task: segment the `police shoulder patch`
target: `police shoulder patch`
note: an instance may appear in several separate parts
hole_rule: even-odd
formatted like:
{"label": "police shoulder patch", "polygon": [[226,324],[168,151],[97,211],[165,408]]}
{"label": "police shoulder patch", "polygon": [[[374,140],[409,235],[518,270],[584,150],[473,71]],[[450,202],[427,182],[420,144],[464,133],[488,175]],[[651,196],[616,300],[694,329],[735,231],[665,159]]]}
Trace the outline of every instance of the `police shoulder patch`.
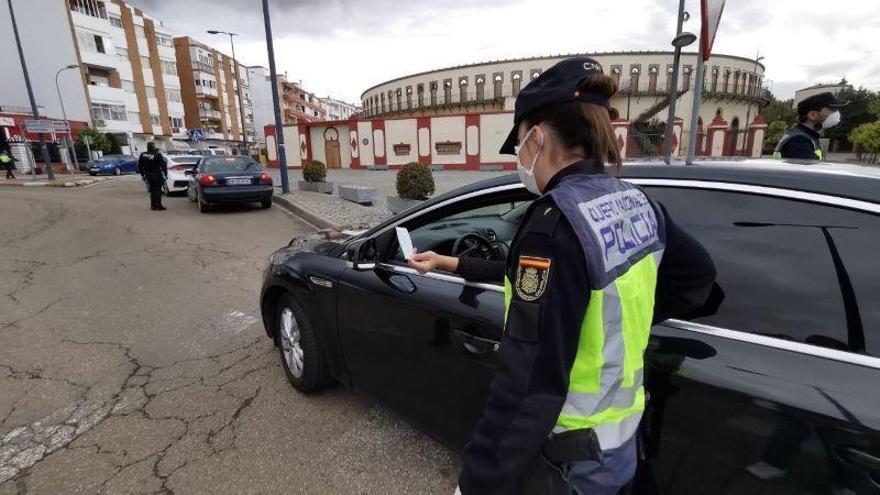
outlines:
{"label": "police shoulder patch", "polygon": [[519,259],[515,283],[515,288],[517,296],[524,301],[534,301],[541,297],[545,291],[549,279],[552,260],[548,258],[544,258],[528,256],[520,256]]}

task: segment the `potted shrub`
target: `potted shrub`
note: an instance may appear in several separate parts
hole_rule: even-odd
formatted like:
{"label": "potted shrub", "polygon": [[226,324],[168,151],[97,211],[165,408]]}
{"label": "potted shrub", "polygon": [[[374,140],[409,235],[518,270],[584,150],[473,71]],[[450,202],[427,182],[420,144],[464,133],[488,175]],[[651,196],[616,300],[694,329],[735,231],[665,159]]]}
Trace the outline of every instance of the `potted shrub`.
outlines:
{"label": "potted shrub", "polygon": [[416,205],[425,200],[434,193],[435,185],[430,167],[426,165],[415,163],[408,163],[397,172],[396,187],[399,196],[388,196],[388,203],[389,209],[396,214]]}
{"label": "potted shrub", "polygon": [[299,190],[331,194],[334,189],[333,183],[325,181],[326,175],[326,168],[325,164],[319,161],[314,160],[305,164],[302,171],[304,180],[298,182],[298,186]]}

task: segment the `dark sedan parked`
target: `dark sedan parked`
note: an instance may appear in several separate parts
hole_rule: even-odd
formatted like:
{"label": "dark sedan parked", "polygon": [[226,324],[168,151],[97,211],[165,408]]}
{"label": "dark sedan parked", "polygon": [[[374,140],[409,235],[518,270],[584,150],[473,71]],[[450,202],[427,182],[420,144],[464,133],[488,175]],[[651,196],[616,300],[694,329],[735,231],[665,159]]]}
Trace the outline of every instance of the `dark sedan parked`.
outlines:
{"label": "dark sedan parked", "polygon": [[129,155],[105,155],[100,158],[89,163],[87,169],[89,174],[93,176],[100,175],[117,175],[137,173],[137,159]]}
{"label": "dark sedan parked", "polygon": [[272,179],[258,163],[247,157],[239,156],[211,156],[202,158],[194,169],[184,172],[191,177],[186,191],[190,201],[198,203],[201,212],[207,212],[212,205],[235,203],[259,202],[263,208],[271,208],[274,188]]}
{"label": "dark sedan parked", "polygon": [[[654,327],[646,356],[648,403],[640,433],[642,452],[634,493],[717,494],[880,493],[880,306],[876,299],[880,294],[880,175],[873,169],[844,166],[779,164],[753,161],[697,166],[626,165],[623,173],[664,205],[675,219],[710,250],[718,268],[718,282],[727,296],[714,314],[691,321],[669,320]],[[265,329],[277,345],[287,377],[297,389],[308,393],[338,381],[382,402],[443,442],[460,450],[480,416],[495,368],[503,322],[503,283],[471,283],[449,273],[418,274],[404,263],[393,227],[407,227],[417,249],[503,260],[526,207],[533,197],[511,176],[485,181],[445,194],[350,239],[326,232],[316,239],[297,239],[272,255],[263,283],[261,306]]]}

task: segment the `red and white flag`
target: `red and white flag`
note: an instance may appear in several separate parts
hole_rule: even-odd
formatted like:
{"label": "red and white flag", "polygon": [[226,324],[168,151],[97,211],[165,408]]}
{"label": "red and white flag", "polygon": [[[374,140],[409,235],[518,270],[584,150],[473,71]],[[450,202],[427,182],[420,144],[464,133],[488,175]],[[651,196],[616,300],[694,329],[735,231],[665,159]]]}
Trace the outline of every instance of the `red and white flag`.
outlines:
{"label": "red and white flag", "polygon": [[712,48],[725,4],[725,0],[701,0],[701,13],[702,17],[701,40],[704,60],[708,60],[710,56]]}

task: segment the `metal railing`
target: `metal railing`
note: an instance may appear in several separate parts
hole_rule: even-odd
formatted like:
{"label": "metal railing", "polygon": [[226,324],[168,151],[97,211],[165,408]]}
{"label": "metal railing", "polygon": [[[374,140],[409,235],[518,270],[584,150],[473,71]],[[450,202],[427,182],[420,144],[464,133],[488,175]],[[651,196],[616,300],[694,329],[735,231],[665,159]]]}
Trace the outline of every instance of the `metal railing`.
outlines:
{"label": "metal railing", "polygon": [[199,117],[203,118],[221,119],[221,114],[218,110],[204,109],[199,109]]}

